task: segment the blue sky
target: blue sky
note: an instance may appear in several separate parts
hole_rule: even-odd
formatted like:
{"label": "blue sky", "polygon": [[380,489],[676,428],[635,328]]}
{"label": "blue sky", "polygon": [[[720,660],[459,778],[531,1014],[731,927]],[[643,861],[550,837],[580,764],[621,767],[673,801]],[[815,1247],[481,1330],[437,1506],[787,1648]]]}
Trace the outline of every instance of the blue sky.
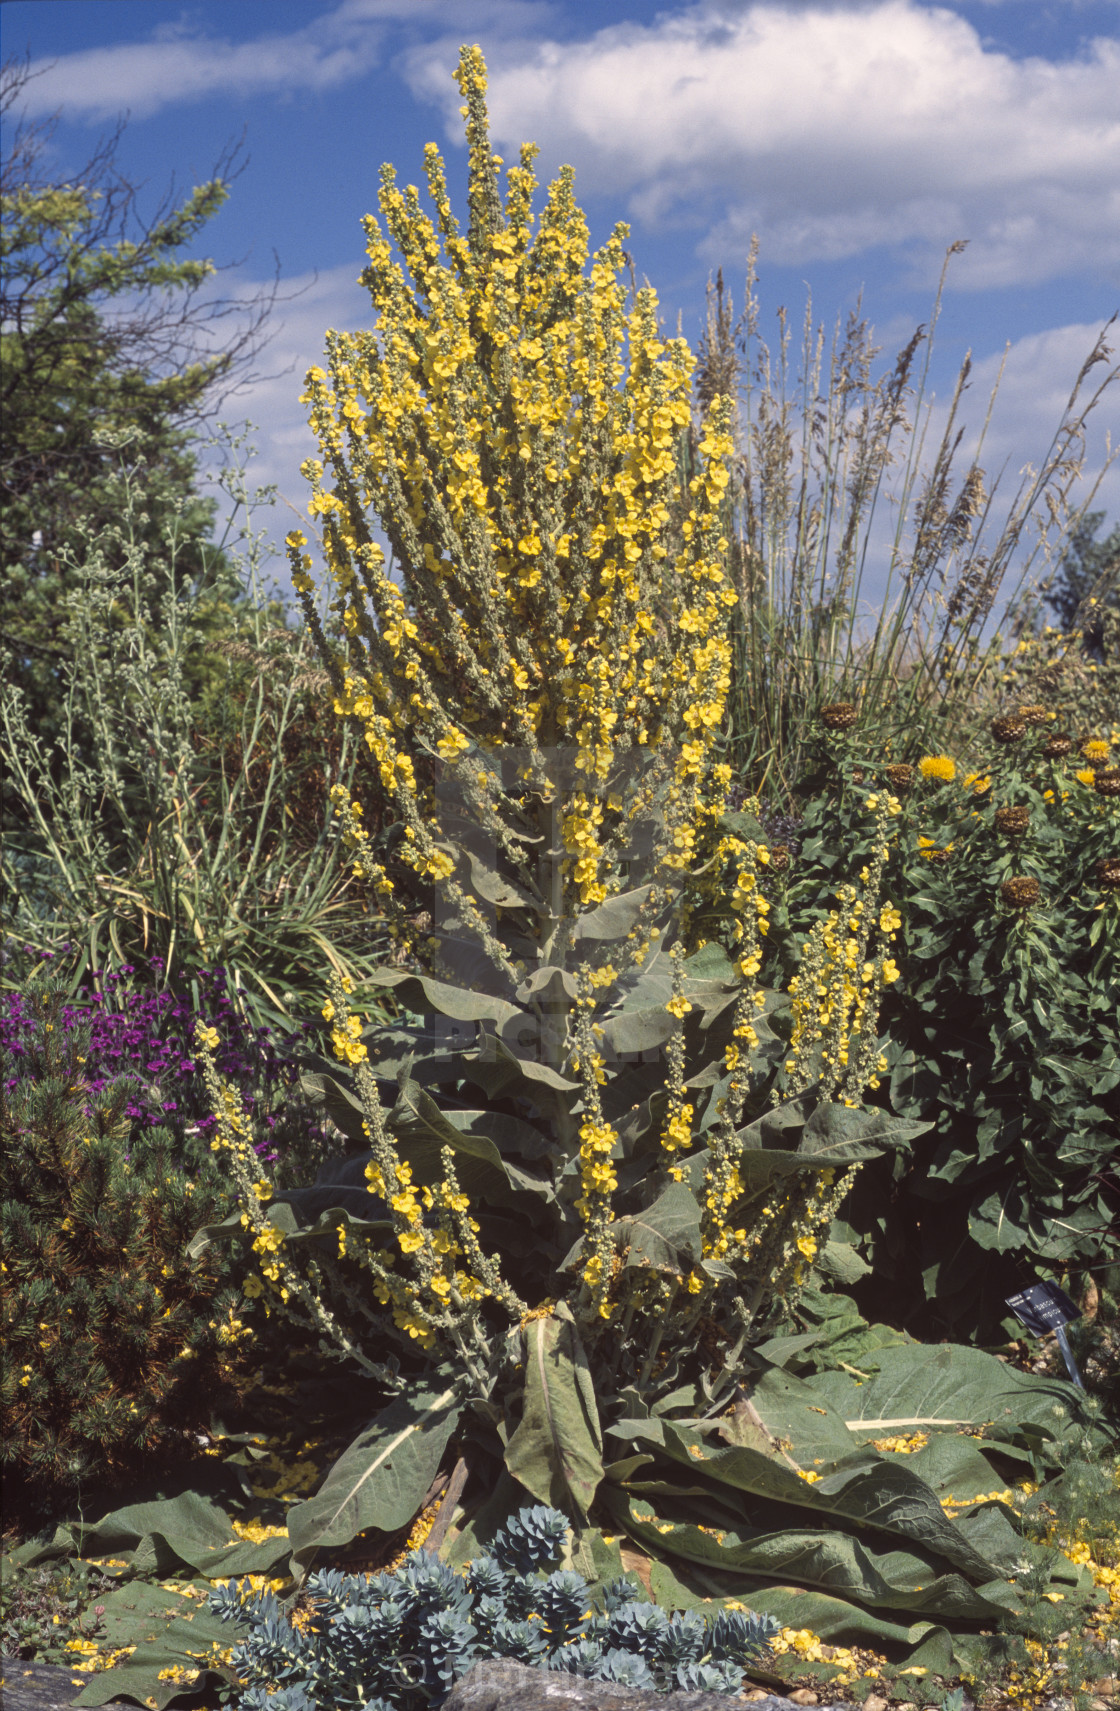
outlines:
{"label": "blue sky", "polygon": [[[231,277],[244,293],[271,274],[274,251],[287,287],[303,293],[277,311],[266,376],[226,409],[259,422],[260,474],[302,507],[299,461],[311,448],[297,400],[303,369],[319,357],[325,327],[363,325],[361,216],[375,208],[379,165],[392,159],[403,182],[420,181],[423,143],[440,142],[459,211],[465,160],[452,70],[461,40],[479,41],[488,60],[494,142],[511,160],[523,138],[539,142],[542,180],[570,161],[597,242],[619,218],[631,222],[634,265],[658,290],[667,324],[698,336],[708,275],[719,265],[738,300],[750,234],[759,234],[763,328],[782,304],[799,318],[808,288],[826,325],[862,300],[888,355],[926,318],[946,246],[969,240],[950,272],[932,379],[942,395],[967,348],[976,362],[969,418],[978,427],[1006,344],[1011,347],[984,460],[1009,475],[1041,457],[1078,371],[1104,321],[1120,306],[1120,0],[720,0],[662,5],[637,0],[377,0],[4,0],[4,57],[29,51],[37,75],[26,91],[29,117],[58,115],[49,164],[63,175],[79,170],[99,136],[127,113],[118,162],[153,207],[173,175],[183,188],[207,177],[223,146],[245,133],[249,162],[203,246],[219,262],[245,258]],[[1089,438],[1090,465],[1101,466],[1107,430],[1120,443],[1120,387],[1113,388]],[[1096,507],[1120,517],[1120,469],[1106,475]]]}

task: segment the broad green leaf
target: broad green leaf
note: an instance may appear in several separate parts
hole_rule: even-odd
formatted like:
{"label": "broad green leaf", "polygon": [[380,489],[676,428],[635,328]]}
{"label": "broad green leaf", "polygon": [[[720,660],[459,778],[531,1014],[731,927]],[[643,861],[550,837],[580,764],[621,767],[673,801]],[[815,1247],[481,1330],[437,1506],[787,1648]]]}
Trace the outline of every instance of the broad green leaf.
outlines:
{"label": "broad green leaf", "polygon": [[451,985],[432,978],[400,970],[380,970],[373,978],[372,984],[392,990],[407,1007],[421,1014],[432,1012],[465,1022],[490,1022],[500,1025],[518,1015],[518,1006],[504,999],[481,992]]}
{"label": "broad green leaf", "polygon": [[825,1275],[844,1285],[851,1285],[870,1272],[872,1268],[855,1247],[847,1243],[827,1241],[816,1256],[815,1265]]}
{"label": "broad green leaf", "polygon": [[875,1609],[901,1610],[943,1619],[998,1620],[1014,1605],[1014,1595],[1002,1582],[1004,1597],[994,1599],[990,1585],[982,1592],[957,1573],[939,1573],[927,1553],[900,1549],[883,1552],[851,1533],[790,1527],[777,1532],[741,1527],[733,1530],[665,1519],[644,1498],[630,1497],[617,1486],[603,1485],[602,1500],[631,1535],[657,1555],[666,1554],[722,1572],[746,1572],[777,1583],[795,1582],[856,1600]]}
{"label": "broad green leaf", "polygon": [[650,895],[651,887],[645,886],[615,896],[579,916],[573,937],[576,943],[583,941],[624,940],[639,918],[642,909]]}
{"label": "broad green leaf", "polygon": [[557,965],[546,965],[537,968],[517,987],[516,994],[519,1003],[527,1005],[532,1002],[560,1004],[566,1011],[578,996],[579,988],[575,977],[567,970]]}
{"label": "broad green leaf", "polygon": [[538,910],[540,906],[527,892],[508,879],[504,877],[472,851],[468,851],[470,883],[477,895],[490,904],[503,908],[523,908]]}
{"label": "broad green leaf", "polygon": [[[160,1711],[189,1692],[192,1696],[206,1685],[208,1679],[206,1663],[189,1655],[179,1648],[157,1642],[153,1645],[138,1645],[133,1653],[112,1668],[95,1673],[87,1686],[70,1702],[76,1707],[98,1707],[119,1700],[135,1700],[154,1711]],[[161,1673],[173,1668],[194,1669],[200,1672],[192,1685],[161,1677]],[[215,1652],[213,1674],[226,1683],[228,1679]],[[223,1646],[228,1650],[230,1637],[227,1628]]]}
{"label": "broad green leaf", "polygon": [[716,1445],[677,1422],[664,1422],[664,1450],[679,1463],[724,1485],[895,1535],[945,1559],[964,1574],[982,1582],[991,1578],[994,1567],[975,1551],[947,1517],[934,1491],[901,1462],[894,1462],[871,1451],[857,1452],[836,1463],[823,1462],[819,1479],[806,1480],[782,1461],[747,1445]]}
{"label": "broad green leaf", "polygon": [[444,1109],[422,1088],[410,1080],[402,1086],[388,1120],[403,1155],[428,1182],[440,1179],[442,1148],[452,1149],[461,1186],[474,1202],[523,1208],[530,1213],[553,1200],[551,1184],[505,1158],[487,1133],[477,1133],[468,1120],[475,1114]]}
{"label": "broad green leaf", "polygon": [[185,1566],[209,1577],[266,1572],[284,1561],[290,1546],[284,1537],[255,1544],[236,1538],[225,1510],[197,1491],[186,1491],[173,1498],[138,1503],[114,1510],[95,1523],[72,1522],[59,1529],[45,1553],[56,1556],[67,1540],[74,1554],[88,1558],[126,1558],[135,1573],[170,1574]]}
{"label": "broad green leaf", "polygon": [[304,1070],[300,1079],[301,1090],[309,1100],[324,1107],[332,1122],[350,1139],[360,1138],[363,1133],[364,1113],[359,1098],[336,1075],[323,1070]]}
{"label": "broad green leaf", "polygon": [[[530,1056],[521,1056],[511,1043],[499,1034],[489,1042],[500,1059],[508,1063],[515,1074],[510,1076],[507,1085],[512,1086],[517,1077],[559,1091],[575,1091],[580,1086],[578,1082]],[[519,1010],[517,1014],[518,1027],[534,1030],[538,1028],[537,1019]]]}
{"label": "broad green leaf", "polygon": [[836,1104],[815,1104],[812,1098],[792,1100],[768,1112],[737,1133],[741,1146],[739,1169],[749,1193],[759,1191],[779,1179],[810,1171],[839,1168],[879,1156],[882,1152],[904,1145],[930,1128],[932,1124],[904,1120],[877,1109],[848,1107]]}
{"label": "broad green leaf", "polygon": [[[784,1626],[812,1631],[827,1643],[881,1651],[885,1647],[915,1646],[934,1634],[945,1634],[945,1630],[928,1622],[909,1623],[873,1612],[816,1589],[793,1586],[760,1586],[751,1579],[741,1579],[738,1586],[724,1574],[709,1580],[689,1566],[654,1561],[651,1571],[651,1583],[655,1601],[667,1608],[702,1608],[718,1599],[732,1599],[759,1613],[774,1615]],[[767,1659],[770,1672],[799,1673],[797,1654]],[[702,1585],[711,1589],[707,1592],[696,1589]]]}
{"label": "broad green leaf", "polygon": [[737,987],[739,983],[730,957],[725,949],[716,940],[711,940],[683,962],[682,968],[686,983],[690,986],[695,983],[713,981]]}
{"label": "broad green leaf", "polygon": [[670,1039],[678,1023],[662,1003],[641,1009],[623,1008],[609,1016],[600,1024],[602,1041],[608,1053],[618,1057],[657,1049]]}
{"label": "broad green leaf", "polygon": [[876,1355],[877,1371],[864,1383],[843,1372],[821,1373],[807,1382],[818,1398],[843,1416],[858,1439],[908,1431],[990,1427],[998,1434],[1017,1434],[1026,1422],[1045,1427],[1056,1436],[1062,1419],[1068,1420],[1080,1413],[1077,1393],[1068,1381],[1024,1373],[979,1350],[952,1344],[929,1346],[910,1344],[880,1350]]}
{"label": "broad green leaf", "polygon": [[746,843],[752,842],[767,848],[769,841],[762,825],[754,816],[739,810],[734,810],[721,815],[718,826],[722,832],[731,834]]}
{"label": "broad green leaf", "polygon": [[983,1249],[999,1253],[1017,1250],[1030,1243],[1026,1227],[1031,1217],[1026,1195],[1020,1184],[1008,1180],[1000,1190],[976,1197],[968,1216],[969,1231],[974,1241]]}
{"label": "broad green leaf", "polygon": [[522,1418],[505,1450],[506,1469],[541,1502],[559,1508],[575,1520],[586,1516],[603,1477],[602,1438],[592,1382],[578,1331],[570,1319],[551,1316],[530,1321],[523,1329],[525,1376]]}
{"label": "broad green leaf", "polygon": [[137,1580],[98,1596],[103,1612],[98,1640],[103,1651],[133,1646],[134,1652],[111,1669],[94,1674],[73,1703],[84,1706],[100,1706],[121,1695],[161,1707],[188,1689],[185,1683],[160,1678],[160,1672],[173,1668],[204,1671],[211,1665],[221,1673],[221,1657],[231,1644],[230,1628],[208,1609],[209,1583],[196,1580],[171,1587]]}
{"label": "broad green leaf", "polygon": [[306,1501],[292,1505],[287,1516],[294,1569],[304,1571],[319,1548],[345,1545],[369,1527],[390,1534],[411,1522],[442,1460],[444,1450],[462,1411],[459,1386],[450,1368],[440,1367],[424,1382],[414,1384],[408,1393],[394,1400],[355,1440],[331,1470],[317,1493]]}
{"label": "broad green leaf", "polygon": [[678,1275],[702,1262],[702,1243],[700,1225],[700,1209],[693,1195],[683,1182],[669,1185],[647,1209],[616,1221],[610,1228],[617,1251],[625,1251],[624,1266],[637,1269],[650,1268]]}

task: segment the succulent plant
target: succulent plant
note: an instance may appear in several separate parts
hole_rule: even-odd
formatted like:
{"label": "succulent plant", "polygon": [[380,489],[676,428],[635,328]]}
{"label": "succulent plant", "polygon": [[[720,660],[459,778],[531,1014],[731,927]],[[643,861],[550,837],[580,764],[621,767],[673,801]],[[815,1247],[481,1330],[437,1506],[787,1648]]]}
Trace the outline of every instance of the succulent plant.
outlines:
{"label": "succulent plant", "polygon": [[560,1557],[568,1534],[567,1518],[553,1508],[539,1506],[521,1511],[495,1536],[488,1556],[473,1560],[460,1575],[423,1550],[416,1550],[394,1571],[364,1578],[323,1571],[308,1578],[304,1593],[311,1614],[289,1625],[271,1593],[245,1598],[242,1587],[227,1584],[212,1595],[211,1606],[221,1617],[249,1629],[232,1653],[231,1665],[245,1685],[239,1702],[244,1711],[336,1711],[363,1703],[368,1711],[414,1711],[441,1704],[454,1682],[478,1658],[497,1657],[650,1690],[685,1689],[737,1694],[745,1665],[760,1655],[780,1625],[774,1618],[738,1611],[672,1614],[634,1598],[635,1587],[628,1579],[608,1584],[595,1601],[584,1577],[569,1570],[544,1571]]}

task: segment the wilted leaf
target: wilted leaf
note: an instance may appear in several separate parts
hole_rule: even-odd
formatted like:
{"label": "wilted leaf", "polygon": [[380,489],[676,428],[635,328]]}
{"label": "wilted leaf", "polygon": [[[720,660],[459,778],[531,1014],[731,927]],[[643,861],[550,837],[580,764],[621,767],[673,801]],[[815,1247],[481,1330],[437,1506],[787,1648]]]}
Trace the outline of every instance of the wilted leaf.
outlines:
{"label": "wilted leaf", "polygon": [[522,1418],[505,1451],[506,1469],[541,1502],[560,1509],[575,1520],[586,1516],[603,1477],[602,1440],[593,1388],[578,1330],[571,1321],[552,1316],[531,1321],[524,1327],[525,1381]]}

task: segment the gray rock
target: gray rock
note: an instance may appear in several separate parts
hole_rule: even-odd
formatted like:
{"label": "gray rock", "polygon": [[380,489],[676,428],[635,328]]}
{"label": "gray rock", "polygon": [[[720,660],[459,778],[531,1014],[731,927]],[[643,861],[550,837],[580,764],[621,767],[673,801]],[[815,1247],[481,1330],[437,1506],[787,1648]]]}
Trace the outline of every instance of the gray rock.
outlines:
{"label": "gray rock", "polygon": [[[803,1707],[777,1695],[749,1701],[737,1696],[707,1692],[674,1692],[665,1694],[579,1678],[568,1674],[531,1668],[505,1660],[479,1661],[456,1685],[443,1705],[443,1711],[730,1711],[749,1704],[752,1711],[804,1711]],[[814,1711],[852,1711],[851,1706],[818,1706]]]}
{"label": "gray rock", "polygon": [[[69,1711],[76,1699],[94,1677],[75,1670],[35,1660],[26,1660],[5,1655],[0,1660],[0,1711]],[[217,1690],[204,1690],[176,1699],[176,1705],[186,1711],[218,1711]],[[116,1699],[109,1702],[109,1707],[121,1707],[123,1711],[139,1711],[133,1700]]]}

